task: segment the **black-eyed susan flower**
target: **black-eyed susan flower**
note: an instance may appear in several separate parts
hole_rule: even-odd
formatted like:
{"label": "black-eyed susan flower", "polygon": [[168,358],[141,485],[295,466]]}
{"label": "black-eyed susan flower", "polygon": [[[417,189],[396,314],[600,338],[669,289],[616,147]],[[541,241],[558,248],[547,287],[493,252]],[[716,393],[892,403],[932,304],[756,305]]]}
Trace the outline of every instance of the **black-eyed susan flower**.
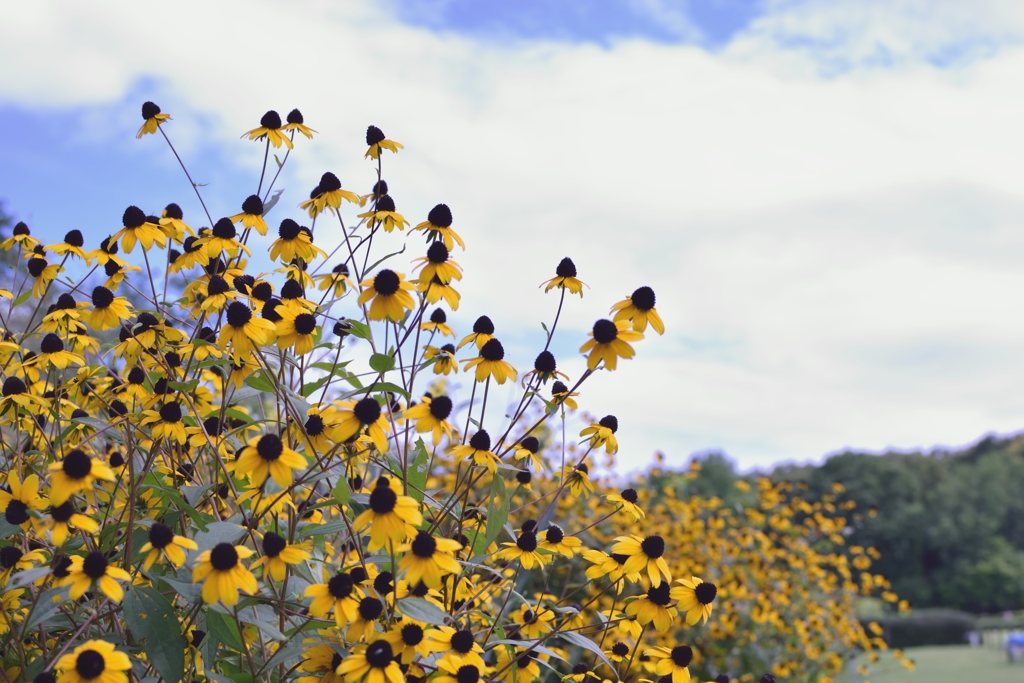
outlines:
{"label": "black-eyed susan flower", "polygon": [[59,255],[70,255],[75,256],[83,260],[87,260],[87,256],[83,249],[84,242],[84,238],[80,230],[74,229],[66,233],[63,242],[47,245],[45,249]]}
{"label": "black-eyed susan flower", "polygon": [[264,204],[258,195],[251,195],[246,198],[242,204],[242,211],[228,218],[234,223],[241,222],[244,227],[248,229],[255,229],[260,235],[264,236],[267,234],[268,228],[263,217],[264,211]]}
{"label": "black-eyed susan flower", "polygon": [[655,307],[656,299],[653,289],[646,285],[635,290],[632,295],[614,305],[611,310],[614,315],[613,321],[619,321],[623,320],[632,322],[634,331],[643,333],[649,323],[659,335],[664,334],[664,324]]}
{"label": "black-eyed susan flower", "polygon": [[19,221],[12,230],[11,236],[0,242],[0,249],[9,250],[17,246],[29,251],[40,244],[39,240],[31,236],[30,228],[23,221]]}
{"label": "black-eyed susan flower", "polygon": [[434,651],[433,642],[425,636],[427,632],[422,623],[408,618],[403,619],[382,637],[391,644],[396,657],[405,665],[409,664],[417,657],[429,657]]}
{"label": "black-eyed susan flower", "polygon": [[327,172],[322,175],[318,188],[319,192],[316,200],[320,211],[329,208],[335,211],[340,210],[342,201],[359,204],[361,197],[350,191],[342,189],[342,184],[336,175],[330,172]]}
{"label": "black-eyed susan flower", "polygon": [[276,335],[276,327],[274,323],[262,317],[256,318],[246,304],[236,301],[229,305],[226,312],[226,324],[224,324],[218,339],[218,346],[226,352],[230,346],[236,365],[241,365],[242,360],[248,357],[253,349],[262,347],[272,343]]}
{"label": "black-eyed susan flower", "polygon": [[104,265],[104,272],[107,276],[107,280],[102,285],[110,290],[116,290],[119,284],[125,280],[130,272],[141,272],[141,267],[121,263],[111,260]]}
{"label": "black-eyed susan flower", "polygon": [[537,552],[538,546],[537,534],[533,531],[521,531],[514,542],[502,542],[504,548],[495,555],[497,559],[512,561],[518,559],[524,569],[529,570],[542,567],[546,564],[548,557]]}
{"label": "black-eyed susan flower", "polygon": [[455,357],[456,349],[452,344],[445,344],[439,348],[428,345],[424,347],[424,361],[434,360],[433,365],[433,373],[436,375],[447,375],[453,372],[459,372],[458,363]]}
{"label": "black-eyed susan flower", "polygon": [[43,397],[29,392],[24,380],[12,375],[4,380],[0,394],[0,415],[4,414],[13,409],[15,412],[20,408],[32,413],[37,413],[48,408],[48,401]]}
{"label": "black-eyed susan flower", "polygon": [[[435,652],[449,652],[449,656],[459,656],[463,662],[472,662],[482,669],[485,665],[481,655],[485,652],[480,644],[476,642],[472,631],[468,629],[456,629],[449,626],[438,626],[427,631],[427,636],[432,642],[432,647]],[[501,651],[505,648],[497,648]]]}
{"label": "black-eyed susan flower", "polygon": [[339,298],[345,294],[350,288],[355,288],[349,277],[349,269],[346,263],[342,263],[333,267],[330,273],[316,276],[317,286],[320,291],[327,291],[333,289],[333,293],[334,297]]}
{"label": "black-eyed susan flower", "polygon": [[113,237],[113,235],[109,235],[100,241],[99,247],[87,253],[86,258],[87,262],[96,261],[97,265],[105,266],[112,261],[120,265],[125,265],[125,262],[118,256],[119,248],[117,241]]}
{"label": "black-eyed susan flower", "polygon": [[415,529],[423,520],[418,504],[412,497],[403,495],[401,485],[397,480],[393,480],[386,476],[380,476],[369,496],[369,505],[354,521],[352,527],[354,531],[358,532],[370,527],[370,541],[367,548],[372,552],[390,543],[397,545],[402,543],[407,537],[416,533]]}
{"label": "black-eyed susan flower", "polygon": [[[177,255],[175,259],[169,263],[169,271],[175,273],[194,268],[197,265],[206,266],[210,263],[209,244],[204,239],[209,236],[209,230],[207,233],[199,236],[189,236],[185,238],[182,244],[183,251]],[[233,232],[235,226],[231,225],[231,229]]]}
{"label": "black-eyed susan flower", "polygon": [[412,310],[416,304],[408,291],[415,289],[414,283],[406,282],[403,274],[387,269],[383,269],[374,276],[365,280],[361,284],[363,289],[357,301],[361,306],[371,301],[367,317],[371,320],[380,320],[387,319],[398,323],[404,318],[406,310]]}
{"label": "black-eyed susan flower", "polygon": [[94,308],[86,315],[86,321],[90,328],[100,331],[118,328],[131,317],[131,308],[126,297],[116,297],[111,290],[103,286],[98,286],[93,289],[91,297]]}
{"label": "black-eyed susan flower", "polygon": [[516,445],[513,455],[514,459],[518,462],[527,461],[536,469],[540,469],[546,466],[539,454],[540,446],[539,440],[535,436],[529,435],[522,438]]}
{"label": "black-eyed susan flower", "polygon": [[97,480],[114,481],[116,476],[107,465],[96,459],[92,458],[82,450],[76,449],[66,454],[63,459],[48,466],[51,472],[50,481],[50,492],[49,496],[51,504],[57,506],[62,505],[70,496],[82,491],[90,491]]}
{"label": "black-eyed susan flower", "polygon": [[574,263],[569,257],[565,257],[559,263],[556,268],[556,276],[539,285],[547,292],[555,288],[568,290],[572,294],[583,295],[583,288],[585,284],[577,278],[577,270]]}
{"label": "black-eyed susan flower", "polygon": [[39,477],[35,474],[28,474],[23,481],[19,478],[16,471],[10,471],[7,477],[6,483],[10,491],[0,489],[0,510],[8,524],[26,529],[31,520],[30,511],[36,511],[44,509],[48,506],[48,499],[39,495]]}
{"label": "black-eyed susan flower", "polygon": [[387,451],[387,432],[389,426],[384,413],[376,399],[368,396],[358,401],[352,400],[339,403],[338,424],[331,436],[334,441],[343,442],[361,433],[365,429],[377,450],[383,453]]}
{"label": "black-eyed susan flower", "polygon": [[644,651],[644,655],[656,661],[655,673],[667,679],[666,683],[689,683],[691,679],[688,667],[693,660],[694,653],[691,647],[684,645],[678,645],[671,648],[663,646],[648,649]]}
{"label": "black-eyed susan flower", "polygon": [[392,646],[386,639],[380,638],[368,644],[355,646],[350,655],[344,658],[336,670],[338,674],[343,676],[346,683],[358,683],[364,681],[368,683],[405,683],[405,678],[395,658]]}
{"label": "black-eyed susan flower", "polygon": [[670,589],[670,596],[678,602],[677,608],[685,613],[686,620],[689,625],[694,625],[699,621],[706,623],[713,610],[713,603],[717,595],[717,585],[704,581],[697,576],[692,576],[688,579],[679,579],[676,583],[681,584]]}
{"label": "black-eyed susan flower", "polygon": [[283,134],[283,127],[281,117],[276,111],[270,110],[264,114],[260,121],[260,126],[244,133],[241,137],[256,141],[267,139],[273,147],[279,148],[283,145],[289,149],[293,149],[293,144],[289,137]]}
{"label": "black-eyed susan flower", "polygon": [[160,107],[151,101],[147,101],[142,105],[141,112],[144,123],[140,128],[137,134],[137,140],[147,134],[155,134],[163,122],[171,119],[170,115],[161,111]]}
{"label": "black-eyed susan flower", "polygon": [[175,203],[170,203],[163,210],[158,224],[160,228],[170,239],[179,244],[185,239],[186,234],[194,236],[195,232],[183,219],[183,212],[179,205]]}
{"label": "black-eyed susan flower", "polygon": [[645,513],[638,505],[638,496],[636,491],[631,488],[623,489],[619,494],[610,494],[605,497],[608,502],[619,506],[621,510],[627,513],[636,521],[645,517]]}
{"label": "black-eyed susan flower", "polygon": [[480,356],[465,360],[463,370],[467,371],[475,366],[475,379],[479,382],[485,381],[489,377],[493,377],[498,384],[502,384],[509,379],[514,381],[517,377],[517,371],[504,358],[505,353],[502,344],[495,338],[490,338],[479,350]]}
{"label": "black-eyed susan flower", "polygon": [[371,639],[377,632],[377,625],[384,612],[384,603],[378,598],[368,594],[360,599],[354,618],[350,620],[345,633],[346,639],[351,642],[357,642]]}
{"label": "black-eyed susan flower", "polygon": [[131,581],[131,577],[125,570],[111,565],[103,553],[94,550],[84,557],[74,555],[68,568],[68,576],[62,580],[59,585],[70,585],[69,597],[73,600],[79,599],[86,591],[97,590],[115,602],[121,602],[125,593],[117,581]]}
{"label": "black-eyed susan flower", "polygon": [[450,208],[445,204],[437,204],[428,214],[427,220],[416,225],[413,230],[425,231],[430,240],[440,239],[450,251],[456,242],[465,250],[465,244],[461,238],[451,227],[453,220]]}
{"label": "black-eyed susan flower", "polygon": [[672,581],[669,567],[664,557],[666,547],[664,539],[659,534],[653,534],[643,537],[633,535],[616,537],[616,541],[612,547],[612,552],[625,555],[629,558],[624,566],[625,573],[642,572],[645,568],[654,588],[659,587],[663,577],[666,582]]}
{"label": "black-eyed susan flower", "polygon": [[563,467],[562,476],[574,497],[588,497],[594,490],[594,485],[589,476],[589,467],[586,462],[581,462],[575,465],[567,465]]}
{"label": "black-eyed susan flower", "polygon": [[426,256],[415,259],[414,271],[421,268],[419,279],[421,284],[428,283],[436,276],[441,283],[447,284],[453,281],[462,279],[461,267],[454,261],[449,258],[449,251],[442,242],[435,241],[428,247]]}
{"label": "black-eyed susan flower", "polygon": [[627,615],[635,617],[638,623],[643,626],[653,623],[656,631],[662,634],[670,629],[677,614],[677,610],[671,604],[669,584],[662,581],[659,585],[650,587],[644,595],[632,599],[626,606],[625,611]]}
{"label": "black-eyed susan flower", "polygon": [[186,559],[185,550],[197,550],[198,546],[194,541],[182,536],[175,535],[171,528],[159,522],[154,522],[149,530],[147,543],[142,546],[140,552],[146,554],[143,566],[144,571],[149,571],[154,564],[163,557],[173,566],[179,568],[183,566]]}
{"label": "black-eyed susan flower", "polygon": [[524,387],[528,386],[534,378],[538,379],[541,384],[546,383],[548,380],[561,378],[568,381],[568,376],[558,370],[556,360],[553,354],[549,351],[545,349],[535,358],[534,369],[524,374],[522,382]]}
{"label": "black-eyed susan flower", "polygon": [[453,555],[461,549],[461,543],[457,540],[435,537],[428,532],[420,530],[411,541],[397,549],[405,554],[399,562],[399,569],[404,571],[404,577],[409,584],[414,585],[421,581],[430,588],[440,588],[444,575],[457,574],[461,571],[461,566]]}
{"label": "black-eyed susan flower", "polygon": [[122,218],[123,227],[113,236],[113,240],[120,240],[121,247],[125,253],[132,253],[136,243],[141,243],[144,250],[149,251],[155,244],[162,248],[166,246],[166,237],[157,224],[149,222],[147,215],[140,209],[134,205],[128,207],[124,212]]}
{"label": "black-eyed susan flower", "polygon": [[491,451],[491,440],[487,430],[481,429],[470,438],[468,443],[455,446],[451,449],[451,455],[458,460],[469,460],[475,465],[487,468],[492,475],[496,473],[499,460],[498,456]]}
{"label": "black-eyed susan flower", "polygon": [[587,361],[589,371],[596,369],[600,362],[604,361],[606,370],[615,370],[617,366],[617,359],[620,357],[628,359],[634,356],[635,352],[629,342],[643,339],[643,334],[630,329],[630,324],[626,321],[613,322],[605,319],[595,321],[590,335],[590,339],[581,346],[580,353],[589,353]]}
{"label": "black-eyed susan flower", "polygon": [[285,538],[274,532],[267,532],[262,539],[263,556],[251,564],[250,569],[254,569],[259,566],[264,566],[263,579],[267,580],[268,576],[279,583],[285,579],[288,565],[295,565],[312,558],[304,544],[289,544]]}
{"label": "black-eyed susan flower", "polygon": [[455,337],[455,332],[447,323],[447,316],[443,309],[437,307],[431,314],[428,320],[420,324],[420,329],[433,333],[439,333],[443,336]]}
{"label": "black-eyed susan flower", "polygon": [[291,111],[287,116],[285,125],[280,129],[290,131],[297,131],[309,139],[313,139],[313,134],[317,131],[308,127],[304,124],[304,118],[301,112],[296,108]]}
{"label": "black-eyed susan flower", "polygon": [[36,256],[29,259],[26,264],[26,270],[33,279],[33,285],[32,289],[33,295],[36,299],[42,298],[52,282],[63,269],[60,265],[55,264],[51,264],[43,257]]}
{"label": "black-eyed susan flower", "polygon": [[61,656],[57,661],[56,668],[60,673],[55,683],[128,683],[128,673],[132,668],[130,659],[126,653],[118,651],[113,643],[102,640],[89,640],[74,648],[70,653]]}
{"label": "black-eyed susan flower", "polygon": [[403,414],[407,419],[415,420],[415,429],[417,433],[431,432],[435,447],[440,443],[442,435],[447,436],[450,442],[452,438],[452,428],[448,420],[454,405],[448,396],[439,396],[435,397],[423,396],[420,403],[406,409]]}
{"label": "black-eyed susan flower", "polygon": [[302,654],[302,660],[298,667],[299,671],[315,675],[299,677],[296,683],[344,683],[344,677],[335,672],[343,657],[335,648],[328,644],[318,644],[307,648]]}
{"label": "black-eyed susan flower", "polygon": [[478,683],[484,680],[492,671],[490,667],[481,667],[475,659],[464,658],[457,655],[449,655],[438,661],[438,670],[441,675],[434,677],[435,683]]}
{"label": "black-eyed susan flower", "polygon": [[199,242],[205,246],[209,260],[207,267],[208,272],[212,269],[215,274],[221,269],[212,267],[218,265],[214,260],[224,254],[232,258],[236,258],[241,250],[250,255],[250,250],[237,239],[238,233],[231,218],[221,218],[214,225],[210,232],[201,236]]}
{"label": "black-eyed susan flower", "polygon": [[278,237],[271,245],[270,256],[272,260],[280,259],[285,262],[290,262],[297,258],[308,262],[319,256],[326,258],[326,254],[312,243],[311,231],[307,228],[300,225],[293,220],[286,218],[279,224]]}
{"label": "black-eyed susan flower", "polygon": [[528,604],[523,604],[520,608],[513,612],[511,616],[514,623],[518,625],[517,632],[527,639],[537,639],[552,631],[555,625],[555,612],[540,605],[533,607]]}
{"label": "black-eyed susan flower", "polygon": [[313,598],[309,608],[310,614],[317,618],[325,617],[333,612],[339,629],[356,617],[360,599],[364,595],[358,588],[349,573],[339,571],[325,583],[310,585],[304,590],[304,596]]}
{"label": "black-eyed susan flower", "polygon": [[609,660],[616,663],[624,661],[627,658],[631,651],[631,647],[626,643],[621,641],[615,641],[610,649],[604,651]]}
{"label": "black-eyed susan flower", "polygon": [[237,473],[246,475],[251,483],[260,487],[271,476],[277,484],[283,488],[289,488],[293,482],[292,470],[305,469],[307,465],[305,458],[285,444],[278,435],[271,433],[252,438],[239,454],[235,467]]}
{"label": "black-eyed susan flower", "polygon": [[576,410],[578,405],[574,398],[580,394],[577,392],[571,392],[567,386],[562,381],[555,381],[552,385],[552,406],[551,411],[560,405],[572,410]]}
{"label": "black-eyed susan flower", "polygon": [[570,673],[562,677],[561,681],[570,681],[573,683],[583,683],[588,678],[593,678],[597,680],[602,680],[590,667],[586,662],[578,662],[573,667]]}
{"label": "black-eyed susan flower", "polygon": [[369,147],[364,157],[378,159],[383,149],[389,150],[395,153],[404,146],[397,142],[387,139],[384,133],[376,126],[371,125],[367,127],[366,138],[366,142]]}
{"label": "black-eyed susan flower", "polygon": [[243,546],[235,546],[229,543],[219,543],[211,550],[204,551],[196,559],[196,565],[193,571],[193,583],[203,582],[202,597],[205,603],[212,604],[219,601],[226,606],[231,607],[237,604],[239,590],[251,595],[257,593],[259,589],[255,576],[240,561],[251,556],[253,551]]}
{"label": "black-eyed susan flower", "polygon": [[160,406],[158,410],[144,410],[140,424],[151,428],[152,438],[157,439],[167,439],[184,445],[188,439],[184,423],[182,421],[183,413],[181,405],[175,401],[168,401]]}
{"label": "black-eyed susan flower", "polygon": [[285,349],[292,348],[297,355],[302,355],[312,351],[315,344],[315,335],[317,328],[316,316],[303,310],[282,306],[277,311],[281,318],[276,324],[278,348]]}
{"label": "black-eyed susan flower", "polygon": [[494,338],[495,328],[491,319],[487,316],[480,316],[474,323],[471,333],[462,339],[459,343],[457,349],[459,349],[471,342],[475,343],[478,350],[490,340]]}
{"label": "black-eyed susan flower", "polygon": [[563,530],[557,525],[552,525],[538,536],[539,540],[538,547],[551,552],[560,554],[571,559],[582,546],[582,541],[578,538],[570,536],[566,536]]}
{"label": "black-eyed susan flower", "polygon": [[52,544],[56,547],[62,546],[69,536],[78,530],[88,533],[95,533],[99,527],[99,523],[87,515],[79,513],[71,501],[65,501],[64,503],[51,507],[48,512],[37,525],[41,534],[49,531]]}
{"label": "black-eyed susan flower", "polygon": [[590,448],[599,448],[603,446],[609,455],[615,454],[618,449],[617,440],[615,436],[618,426],[618,422],[616,417],[612,415],[607,415],[597,422],[591,424],[580,432],[580,436],[588,437]]}
{"label": "black-eyed susan flower", "polygon": [[435,304],[443,300],[453,311],[458,310],[461,298],[461,296],[450,283],[445,283],[441,281],[439,277],[435,275],[427,282],[421,282],[417,284],[417,291],[421,292],[425,300],[430,304]]}

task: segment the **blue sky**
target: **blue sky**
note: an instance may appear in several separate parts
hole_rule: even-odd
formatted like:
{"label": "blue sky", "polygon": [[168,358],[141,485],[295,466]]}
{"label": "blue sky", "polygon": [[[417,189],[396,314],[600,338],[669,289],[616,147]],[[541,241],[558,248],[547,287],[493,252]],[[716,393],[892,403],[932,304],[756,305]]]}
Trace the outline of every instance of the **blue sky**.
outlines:
{"label": "blue sky", "polygon": [[[592,321],[640,283],[655,286],[670,333],[643,341],[638,358],[588,388],[585,405],[594,412],[619,414],[624,458],[640,465],[656,447],[678,462],[697,450],[723,449],[746,466],[815,458],[844,447],[876,449],[964,444],[988,432],[1020,429],[1024,328],[1021,322],[1024,193],[1018,180],[1024,142],[1017,132],[1024,108],[1023,12],[1006,3],[900,2],[683,2],[632,1],[539,3],[395,2],[383,10],[373,3],[287,5],[261,0],[246,14],[226,3],[195,24],[189,2],[127,16],[114,5],[96,13],[45,2],[0,9],[0,64],[20,64],[0,71],[0,193],[9,210],[50,241],[76,226],[96,241],[115,229],[128,203],[153,211],[176,200],[194,226],[206,224],[191,189],[161,138],[135,139],[141,102],[151,98],[174,116],[167,128],[217,217],[234,212],[258,182],[261,148],[239,138],[268,109],[301,108],[319,136],[300,145],[276,186],[286,191],[273,219],[289,217],[324,170],[335,171],[347,188],[367,192],[373,172],[361,158],[363,130],[372,122],[407,146],[384,170],[400,210],[415,223],[439,200],[450,204],[471,248],[462,259],[469,285],[455,323],[463,330],[482,312],[494,318],[522,368],[535,356],[540,320],[551,316],[555,303],[535,289],[563,255],[571,255],[592,289],[568,306],[557,351],[571,375],[580,371],[574,352]],[[266,15],[275,17],[277,49],[256,62],[217,31],[226,24],[238,35],[262,35]],[[187,34],[200,49],[183,52],[171,37]]]}

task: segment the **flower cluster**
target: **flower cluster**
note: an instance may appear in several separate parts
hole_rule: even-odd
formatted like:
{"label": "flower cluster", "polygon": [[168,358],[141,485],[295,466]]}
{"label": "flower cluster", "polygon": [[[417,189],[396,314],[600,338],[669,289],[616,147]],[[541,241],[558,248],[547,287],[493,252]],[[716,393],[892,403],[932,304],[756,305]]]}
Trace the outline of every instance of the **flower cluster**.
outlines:
{"label": "flower cluster", "polygon": [[[452,256],[466,246],[447,204],[436,204],[415,226],[402,215],[383,175],[384,160],[404,148],[373,125],[365,133],[373,187],[361,195],[328,171],[288,218],[270,220],[277,196],[265,161],[271,147],[288,150],[316,133],[295,109],[284,118],[271,110],[243,137],[263,145],[259,185],[233,216],[212,217],[196,184],[201,227],[176,202],[153,214],[131,205],[94,246],[75,228],[56,244],[42,244],[23,222],[0,245],[16,273],[0,317],[0,482],[0,655],[7,678],[62,683],[120,683],[141,678],[359,683],[626,680],[686,683],[692,671],[749,680],[769,667],[784,675],[833,676],[853,650],[880,646],[851,620],[853,596],[888,589],[866,570],[871,549],[852,555],[842,550],[842,522],[831,502],[806,503],[766,484],[742,514],[711,500],[685,496],[653,473],[625,488],[598,474],[598,454],[608,470],[619,448],[617,418],[585,419],[577,438],[566,436],[586,380],[633,357],[644,334],[665,332],[651,287],[636,288],[577,340],[586,370],[574,380],[561,371],[550,348],[567,295],[585,294],[574,263],[565,257],[542,287],[559,299],[533,368],[521,373],[508,357],[492,319],[481,315],[461,339],[447,318],[460,307],[463,270]],[[403,269],[379,247],[387,235],[418,233],[422,253]],[[169,146],[168,115],[147,101],[138,138],[160,133]],[[512,406],[495,406],[495,384],[522,388]],[[736,657],[757,635],[761,660]],[[459,378],[469,385],[468,397],[454,395]]]}

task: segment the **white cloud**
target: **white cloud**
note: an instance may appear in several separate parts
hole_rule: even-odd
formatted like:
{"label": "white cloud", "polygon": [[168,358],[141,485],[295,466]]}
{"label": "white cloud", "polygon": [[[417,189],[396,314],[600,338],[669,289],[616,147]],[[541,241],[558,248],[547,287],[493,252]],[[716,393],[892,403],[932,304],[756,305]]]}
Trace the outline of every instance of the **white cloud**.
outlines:
{"label": "white cloud", "polygon": [[[364,126],[372,121],[408,147],[399,157],[386,157],[386,173],[401,210],[417,221],[436,201],[448,202],[469,245],[462,326],[486,311],[509,337],[530,328],[556,304],[535,289],[563,255],[572,255],[591,290],[567,309],[563,330],[577,340],[607,307],[640,284],[654,285],[670,334],[641,342],[639,358],[596,380],[585,404],[595,412],[619,415],[624,455],[637,465],[658,446],[676,460],[697,449],[723,447],[745,464],[813,458],[830,449],[963,443],[986,431],[1018,428],[1024,325],[1019,320],[1024,242],[1020,224],[1024,52],[1011,47],[952,70],[926,64],[953,32],[960,11],[919,18],[921,5],[871,5],[856,22],[852,4],[786,5],[755,24],[722,53],[629,40],[612,48],[544,43],[501,46],[400,26],[367,5],[314,2],[197,3],[185,1],[129,13],[121,3],[64,4],[32,3],[0,9],[0,63],[20,66],[0,70],[0,100],[35,107],[71,107],[120,99],[145,77],[184,106],[169,131],[197,150],[222,142],[231,159],[256,163],[252,145],[236,140],[267,108],[299,106],[322,135],[296,152],[301,171],[288,179],[294,204],[328,167],[361,190],[370,180],[361,156]],[[1015,7],[991,3],[975,16],[973,36],[1015,34]],[[870,46],[882,42],[899,57],[890,69],[873,66]],[[844,75],[819,76],[819,65],[847,55]],[[796,33],[824,36],[817,47],[784,47]],[[188,122],[188,109],[210,118],[206,131]]]}

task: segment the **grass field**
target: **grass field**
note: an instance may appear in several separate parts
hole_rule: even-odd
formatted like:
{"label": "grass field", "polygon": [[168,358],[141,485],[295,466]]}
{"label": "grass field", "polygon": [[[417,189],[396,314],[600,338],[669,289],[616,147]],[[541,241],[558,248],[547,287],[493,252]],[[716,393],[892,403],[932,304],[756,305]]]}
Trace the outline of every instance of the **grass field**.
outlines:
{"label": "grass field", "polygon": [[[1009,664],[1005,651],[986,648],[971,648],[967,645],[913,648],[906,650],[905,654],[914,661],[916,667],[913,672],[908,671],[888,654],[882,656],[866,679],[873,683],[1024,683],[1024,661]],[[864,680],[855,675],[848,678],[850,682]]]}

